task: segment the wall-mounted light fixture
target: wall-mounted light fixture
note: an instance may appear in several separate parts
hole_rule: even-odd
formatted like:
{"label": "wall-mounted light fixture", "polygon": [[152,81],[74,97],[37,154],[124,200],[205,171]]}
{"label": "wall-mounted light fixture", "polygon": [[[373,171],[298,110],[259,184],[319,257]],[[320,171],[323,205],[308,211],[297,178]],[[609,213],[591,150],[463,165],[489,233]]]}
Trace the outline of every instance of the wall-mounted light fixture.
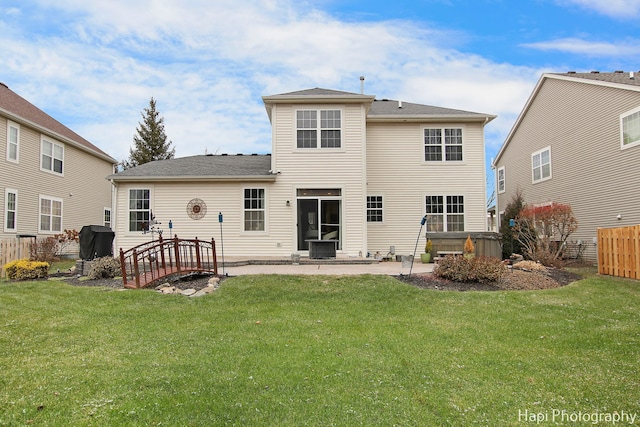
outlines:
{"label": "wall-mounted light fixture", "polygon": [[622,219],[622,215],[620,214],[618,214],[616,218],[618,219],[616,220],[621,220]]}
{"label": "wall-mounted light fixture", "polygon": [[286,201],[286,206],[289,207],[291,205],[289,200]]}

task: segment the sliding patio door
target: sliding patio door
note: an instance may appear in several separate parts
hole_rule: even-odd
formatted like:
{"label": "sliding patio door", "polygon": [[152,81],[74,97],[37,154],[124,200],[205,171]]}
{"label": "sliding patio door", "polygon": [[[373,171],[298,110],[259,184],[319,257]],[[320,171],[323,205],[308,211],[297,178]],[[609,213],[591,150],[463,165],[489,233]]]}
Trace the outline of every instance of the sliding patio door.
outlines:
{"label": "sliding patio door", "polygon": [[342,248],[341,239],[341,189],[299,189],[297,192],[297,231],[298,251],[308,251],[309,247],[308,240],[335,240],[338,242],[336,246],[338,250]]}

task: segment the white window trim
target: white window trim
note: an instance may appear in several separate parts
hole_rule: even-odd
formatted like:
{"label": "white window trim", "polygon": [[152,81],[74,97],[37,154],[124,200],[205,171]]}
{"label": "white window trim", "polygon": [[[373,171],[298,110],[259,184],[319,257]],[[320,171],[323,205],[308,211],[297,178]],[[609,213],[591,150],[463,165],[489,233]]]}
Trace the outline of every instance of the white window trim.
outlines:
{"label": "white window trim", "polygon": [[[497,173],[497,190],[498,194],[500,194],[505,193],[506,189],[506,181],[505,166],[503,166],[498,168]],[[500,189],[501,185],[500,185],[502,181],[502,189]],[[502,179],[500,176],[502,172]]]}
{"label": "white window trim", "polygon": [[[267,235],[268,233],[268,191],[267,187],[253,186],[242,187],[241,198],[241,234],[245,234],[254,236],[257,235]],[[261,209],[245,209],[245,190],[263,190],[264,198],[264,207],[262,210],[264,213],[263,219],[264,223],[264,230],[247,230],[245,227],[245,211],[258,211]]]}
{"label": "white window trim", "polygon": [[[548,146],[531,154],[531,173],[532,183],[534,184],[546,181],[552,179],[552,157],[551,148],[552,147]],[[549,177],[542,177],[536,181],[534,178],[534,171],[533,162],[534,156],[541,154],[546,151],[549,151]],[[542,162],[540,167],[542,170]]]}
{"label": "white window trim", "polygon": [[[426,197],[429,196],[433,197],[437,196],[441,196],[443,199],[443,214],[426,214],[427,216],[436,215],[442,217],[443,225],[443,230],[437,232],[449,232],[448,227],[447,215],[463,215],[463,231],[460,232],[465,232],[468,228],[468,215],[466,211],[467,203],[467,196],[463,194],[423,194],[423,208],[426,208]],[[461,214],[455,214],[448,211],[447,197],[463,197],[463,206],[464,212]]]}
{"label": "white window trim", "polygon": [[104,207],[103,212],[103,225],[106,226],[106,213],[109,212],[109,216],[110,220],[109,223],[109,227],[113,229],[113,222],[112,209],[109,207]]}
{"label": "white window trim", "polygon": [[[12,233],[17,232],[18,212],[18,190],[10,188],[5,188],[4,211],[5,212],[4,219],[4,231],[8,233]],[[16,205],[14,211],[15,215],[14,228],[7,228],[7,218],[9,210],[8,207],[8,197],[9,193],[14,193],[16,198],[15,203]]]}
{"label": "white window trim", "polygon": [[[64,229],[63,221],[64,217],[64,204],[63,199],[45,195],[39,195],[38,210],[38,229],[40,233],[45,234],[57,234],[61,233]],[[41,208],[43,199],[52,201],[60,202],[61,206],[60,223],[60,230],[50,230],[52,229],[46,230],[42,229],[42,221],[41,223],[42,212]],[[49,218],[53,218],[53,214],[51,214]]]}
{"label": "white window trim", "polygon": [[[65,168],[65,162],[64,157],[65,147],[63,144],[56,142],[49,138],[41,135],[40,157],[39,161],[40,165],[40,170],[57,176],[64,176]],[[44,144],[46,142],[52,144],[52,169],[47,169],[43,168],[42,160]],[[54,160],[56,159],[54,156],[56,145],[62,149],[62,159],[58,159],[62,161],[62,173],[56,172],[53,167],[54,167]]]}
{"label": "white window trim", "polygon": [[[384,224],[385,218],[386,217],[384,209],[385,203],[385,198],[383,195],[379,194],[373,194],[365,196],[367,197],[367,204],[368,206],[368,201],[369,197],[380,197],[382,206],[379,208],[370,208],[366,206],[366,223],[369,224]],[[369,211],[373,211],[374,210],[378,210],[382,211],[382,220],[380,221],[369,221],[368,219],[369,215]]]}
{"label": "white window trim", "polygon": [[[345,151],[344,124],[344,108],[339,106],[327,106],[322,108],[310,106],[307,108],[295,108],[293,116],[293,120],[294,138],[293,142],[294,150],[301,152],[317,152],[333,151],[338,152]],[[317,111],[317,127],[314,129],[317,131],[317,143],[315,148],[308,148],[298,147],[297,142],[297,133],[299,129],[297,125],[297,116],[299,111]],[[323,128],[326,130],[340,130],[340,147],[321,147],[321,132],[323,129],[321,126],[321,111],[340,111],[340,120],[341,128]],[[308,130],[315,130],[313,129],[308,127]]]}
{"label": "white window trim", "polygon": [[624,132],[623,119],[633,114],[640,112],[640,106],[634,109],[626,112],[620,115],[619,124],[620,122],[620,142],[621,150],[627,149],[633,147],[640,145],[640,139],[631,143],[624,145]]}
{"label": "white window trim", "polygon": [[[464,164],[466,160],[466,152],[465,135],[466,131],[464,126],[421,126],[421,133],[422,163],[432,165],[443,164]],[[462,160],[446,160],[445,129],[461,129],[462,147]],[[425,138],[424,131],[427,129],[441,129],[441,153],[442,157],[441,160],[427,160],[425,156]]]}
{"label": "white window trim", "polygon": [[133,211],[144,211],[144,209],[130,209],[131,193],[132,190],[147,190],[149,193],[149,209],[145,211],[149,212],[149,219],[151,222],[151,217],[153,202],[153,192],[151,187],[131,187],[126,190],[126,232],[130,235],[137,235],[143,231],[137,230],[130,230],[130,213]]}
{"label": "white window trim", "polygon": [[[6,158],[7,161],[15,163],[19,163],[20,153],[20,125],[16,123],[11,121],[7,121],[7,135]],[[16,153],[16,158],[14,159],[10,158],[9,154],[10,152],[10,136],[11,128],[17,129]]]}

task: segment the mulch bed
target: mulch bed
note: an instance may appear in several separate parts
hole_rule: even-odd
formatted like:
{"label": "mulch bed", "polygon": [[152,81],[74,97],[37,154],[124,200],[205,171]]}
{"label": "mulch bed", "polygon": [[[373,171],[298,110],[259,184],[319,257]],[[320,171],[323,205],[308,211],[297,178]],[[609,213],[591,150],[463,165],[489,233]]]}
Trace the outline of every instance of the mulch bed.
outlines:
{"label": "mulch bed", "polygon": [[[529,290],[549,289],[560,287],[581,279],[580,275],[559,268],[548,268],[543,271],[524,271],[515,269],[506,273],[500,281],[486,284],[449,281],[435,276],[431,273],[393,276],[402,282],[425,289],[463,291]],[[52,278],[63,279],[71,285],[105,287],[117,289],[123,289],[122,279],[100,279],[90,280],[85,277],[80,277],[61,274],[51,276]],[[180,289],[192,289],[199,290],[206,287],[211,276],[207,275],[191,275],[178,280],[172,280],[170,284]]]}
{"label": "mulch bed", "polygon": [[565,270],[554,268],[547,268],[546,270],[540,271],[526,271],[514,269],[506,273],[499,281],[490,283],[458,282],[443,279],[438,277],[431,273],[395,276],[397,279],[405,283],[426,289],[461,291],[487,291],[510,290],[533,290],[548,289],[560,287],[581,279],[580,275]]}

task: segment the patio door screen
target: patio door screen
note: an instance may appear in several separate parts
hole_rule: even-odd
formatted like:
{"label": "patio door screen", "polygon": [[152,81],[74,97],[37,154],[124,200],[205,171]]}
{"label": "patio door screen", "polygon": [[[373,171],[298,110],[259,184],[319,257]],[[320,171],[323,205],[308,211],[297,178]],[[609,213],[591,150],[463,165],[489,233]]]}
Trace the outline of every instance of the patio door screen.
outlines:
{"label": "patio door screen", "polygon": [[341,249],[341,189],[297,189],[297,231],[298,251],[305,251],[309,250],[308,240],[337,240],[336,249]]}

